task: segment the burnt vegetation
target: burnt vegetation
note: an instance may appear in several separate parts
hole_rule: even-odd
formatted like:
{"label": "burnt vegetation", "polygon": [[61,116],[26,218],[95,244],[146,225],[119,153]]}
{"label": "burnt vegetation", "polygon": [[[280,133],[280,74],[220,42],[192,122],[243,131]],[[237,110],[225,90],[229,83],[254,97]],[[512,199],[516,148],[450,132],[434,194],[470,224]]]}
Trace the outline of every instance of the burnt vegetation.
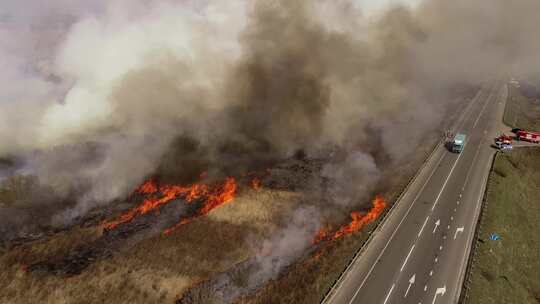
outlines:
{"label": "burnt vegetation", "polygon": [[[73,18],[62,32],[62,25],[52,22],[60,32],[49,47],[45,64],[33,68],[11,83],[35,84],[46,89],[35,96],[21,89],[9,104],[0,104],[0,114],[6,128],[0,128],[0,262],[0,302],[13,303],[55,302],[134,303],[313,303],[319,301],[387,209],[377,211],[376,216],[368,218],[375,196],[391,204],[476,91],[501,69],[500,63],[517,58],[508,68],[537,73],[536,66],[520,58],[536,58],[540,46],[532,39],[514,34],[538,29],[536,16],[516,18],[539,7],[535,0],[495,1],[490,11],[482,1],[459,0],[455,1],[430,0],[415,9],[397,5],[371,20],[351,1],[260,1],[207,1],[199,6],[189,1],[127,5],[121,2]],[[28,52],[27,43],[13,47]],[[538,94],[532,89],[526,89],[528,97]]]}

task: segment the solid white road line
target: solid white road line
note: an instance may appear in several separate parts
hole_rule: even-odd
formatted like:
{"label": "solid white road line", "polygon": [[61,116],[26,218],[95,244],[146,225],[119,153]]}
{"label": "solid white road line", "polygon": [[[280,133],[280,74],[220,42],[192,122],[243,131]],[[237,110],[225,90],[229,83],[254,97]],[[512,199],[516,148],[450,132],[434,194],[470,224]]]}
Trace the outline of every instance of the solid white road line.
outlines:
{"label": "solid white road line", "polygon": [[493,95],[493,91],[491,91],[485,103],[474,124],[473,125],[473,129],[477,127],[476,126],[486,107],[489,103]]}
{"label": "solid white road line", "polygon": [[[402,218],[398,225],[383,248],[375,261],[369,270],[366,276],[356,291],[351,299],[348,304],[351,304],[355,299],[363,286],[369,277],[377,263],[380,259],[383,254],[407,216],[427,184],[431,179],[434,174],[442,161],[447,154],[443,154],[440,158],[437,163],[434,167],[435,169],[431,172],[429,176],[424,183],[411,204],[405,214]],[[469,106],[464,114],[463,119],[459,123],[458,130],[464,124],[467,119],[472,113],[472,104],[474,104],[481,93],[481,89],[473,101]],[[438,195],[434,205],[433,204],[432,211],[433,211],[442,193],[456,165],[460,158],[463,153],[460,154],[454,163],[450,172],[444,183],[442,188]],[[434,261],[437,262],[437,259]]]}
{"label": "solid white road line", "polygon": [[429,219],[429,216],[427,216],[418,234],[418,237],[420,237],[421,233],[422,233],[424,228],[425,228],[426,224]]}
{"label": "solid white road line", "polygon": [[[473,217],[477,221],[473,221],[473,225],[467,234],[467,239],[465,245],[465,249],[461,258],[461,270],[458,276],[458,284],[464,281],[465,271],[465,267],[466,267],[474,236],[475,227],[478,223],[479,210],[482,204],[482,200],[484,197],[484,193],[486,189],[489,174],[491,165],[493,160],[492,157],[488,157],[488,161],[486,163],[486,167],[482,176],[482,180],[483,182],[476,202],[476,206],[474,210]],[[454,299],[458,297],[460,292],[461,292],[461,288],[456,288],[454,291]]]}
{"label": "solid white road line", "polygon": [[[468,234],[466,242],[466,248],[462,257],[461,264],[461,270],[458,275],[458,284],[463,281],[463,277],[465,274],[464,270],[466,266],[468,255],[470,252],[472,244],[472,239],[474,236],[474,224],[473,227]],[[479,209],[481,205],[481,201],[484,196],[485,189],[487,186],[487,180],[486,173],[484,173],[482,180],[485,181],[482,186],[480,190],[481,190],[478,198],[476,203],[476,207],[474,213],[475,218],[479,213]],[[487,167],[484,171],[489,175],[490,170],[488,169],[491,165],[491,158],[488,158]],[[458,286],[454,292],[454,298],[457,298],[459,293],[461,290]],[[478,225],[477,221],[475,225]]]}
{"label": "solid white road line", "polygon": [[[436,171],[446,154],[443,154],[438,161],[433,170],[421,188],[418,192],[415,198],[404,215],[396,228],[383,248],[375,261],[369,270],[366,276],[357,289],[348,304],[351,304],[355,299],[363,286],[369,277],[377,263],[380,259],[383,254],[397,232],[403,222],[407,216],[427,184],[431,179],[433,175]],[[468,106],[468,107],[463,114],[461,121],[458,124],[458,129],[462,127],[465,122],[470,116],[472,113],[473,104],[475,104],[482,92],[482,90],[480,90],[477,95],[473,98],[472,102]],[[445,182],[443,189],[458,161],[462,154],[461,152],[457,159],[452,168],[450,173]],[[438,196],[439,198],[442,191],[441,191]],[[434,205],[431,210],[434,211]]]}
{"label": "solid white road line", "polygon": [[445,188],[458,162],[464,152],[461,152],[456,160],[453,165],[448,176],[447,177],[439,193],[438,194],[436,199],[433,205],[431,210],[433,211],[439,200],[441,196],[441,195]]}
{"label": "solid white road line", "polygon": [[386,304],[395,286],[395,284],[392,284],[392,286],[389,291],[383,303],[384,304]]}
{"label": "solid white road line", "polygon": [[[472,161],[467,173],[466,176],[463,186],[463,190],[465,186],[465,184],[466,186],[469,179],[471,171],[479,153],[481,147],[482,147],[484,139],[484,137],[482,137],[475,152],[475,154]],[[459,194],[460,198],[462,197],[462,194]],[[459,205],[459,200],[458,203]]]}
{"label": "solid white road line", "polygon": [[443,154],[440,158],[436,165],[435,165],[433,170],[415,197],[413,201],[405,214],[402,218],[398,225],[383,248],[368,272],[366,276],[356,291],[351,299],[348,304],[351,304],[355,299],[363,286],[369,277],[377,263],[377,262],[381,257],[397,232],[399,228],[409,213],[412,208],[425,187],[430,180],[434,173],[436,172],[439,165],[447,154]]}
{"label": "solid white road line", "polygon": [[414,250],[415,244],[413,244],[410,250],[403,263],[401,267],[400,272],[402,272],[413,250]]}

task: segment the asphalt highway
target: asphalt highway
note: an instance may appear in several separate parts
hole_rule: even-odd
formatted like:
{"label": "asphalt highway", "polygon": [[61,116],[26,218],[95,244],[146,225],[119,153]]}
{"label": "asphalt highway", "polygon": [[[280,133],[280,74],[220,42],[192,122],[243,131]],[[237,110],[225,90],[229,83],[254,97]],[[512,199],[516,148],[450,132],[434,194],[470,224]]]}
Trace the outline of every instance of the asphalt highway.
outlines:
{"label": "asphalt highway", "polygon": [[421,303],[428,304],[457,303],[462,285],[488,175],[495,150],[490,146],[502,127],[501,121],[507,96],[506,83],[496,82],[480,90],[464,110],[454,126],[454,133],[463,133],[468,136],[464,151],[459,154],[450,153],[444,145],[439,145],[384,222],[375,232],[373,237],[363,252],[354,261],[324,302],[339,304],[374,304]]}

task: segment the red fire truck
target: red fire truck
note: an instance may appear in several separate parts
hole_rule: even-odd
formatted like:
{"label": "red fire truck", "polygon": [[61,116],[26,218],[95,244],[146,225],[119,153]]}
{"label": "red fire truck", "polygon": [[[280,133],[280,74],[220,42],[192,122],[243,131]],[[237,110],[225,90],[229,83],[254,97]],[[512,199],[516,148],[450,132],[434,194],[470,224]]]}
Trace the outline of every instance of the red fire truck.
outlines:
{"label": "red fire truck", "polygon": [[516,132],[516,140],[528,141],[529,142],[536,143],[540,143],[540,133],[532,132],[530,131],[520,130]]}
{"label": "red fire truck", "polygon": [[512,136],[504,134],[500,134],[499,137],[495,138],[495,142],[499,142],[503,144],[511,144],[513,139]]}
{"label": "red fire truck", "polygon": [[499,137],[495,138],[495,147],[499,149],[504,152],[504,151],[513,149],[512,142],[512,136],[501,134]]}

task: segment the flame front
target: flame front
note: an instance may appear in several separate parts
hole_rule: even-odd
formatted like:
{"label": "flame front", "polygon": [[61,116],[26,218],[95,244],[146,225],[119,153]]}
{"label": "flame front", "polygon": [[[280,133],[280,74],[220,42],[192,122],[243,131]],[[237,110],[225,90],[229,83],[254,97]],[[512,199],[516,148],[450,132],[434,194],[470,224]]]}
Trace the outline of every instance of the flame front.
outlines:
{"label": "flame front", "polygon": [[158,188],[154,180],[152,179],[150,179],[147,181],[134,191],[137,193],[142,194],[153,194],[157,192],[158,190]]}
{"label": "flame front", "polygon": [[168,235],[178,228],[192,221],[194,218],[208,214],[212,210],[221,206],[233,200],[235,196],[237,189],[237,184],[235,178],[229,177],[221,187],[218,187],[214,193],[210,193],[205,200],[202,206],[197,213],[197,214],[190,218],[183,219],[178,223],[174,226],[169,228],[164,231],[164,234]]}
{"label": "flame front", "polygon": [[199,211],[199,215],[204,215],[208,213],[212,210],[224,204],[233,200],[237,189],[237,185],[235,179],[228,177],[223,186],[219,188],[217,192],[214,194],[209,195],[205,202],[203,206]]}
{"label": "flame front", "polygon": [[104,228],[108,230],[116,228],[117,226],[130,221],[137,216],[145,214],[157,209],[161,206],[170,202],[178,198],[183,198],[186,202],[190,203],[196,200],[200,199],[204,200],[203,206],[198,213],[205,214],[218,206],[233,199],[237,188],[235,179],[230,176],[223,185],[213,186],[205,184],[193,184],[189,186],[173,185],[164,185],[159,188],[153,180],[149,180],[135,190],[136,193],[150,195],[150,197],[145,199],[141,204],[121,215],[117,219],[103,223]]}
{"label": "flame front", "polygon": [[332,233],[329,228],[323,228],[318,231],[314,238],[313,243],[317,244],[318,242],[326,241],[335,240],[346,235],[359,231],[367,224],[377,219],[384,210],[387,205],[386,201],[378,194],[372,202],[373,206],[368,213],[364,214],[355,211],[351,212],[351,217],[352,221],[346,225],[342,226],[336,231]]}
{"label": "flame front", "polygon": [[261,188],[262,183],[260,179],[256,177],[252,179],[251,183],[251,187],[255,190],[257,190]]}

